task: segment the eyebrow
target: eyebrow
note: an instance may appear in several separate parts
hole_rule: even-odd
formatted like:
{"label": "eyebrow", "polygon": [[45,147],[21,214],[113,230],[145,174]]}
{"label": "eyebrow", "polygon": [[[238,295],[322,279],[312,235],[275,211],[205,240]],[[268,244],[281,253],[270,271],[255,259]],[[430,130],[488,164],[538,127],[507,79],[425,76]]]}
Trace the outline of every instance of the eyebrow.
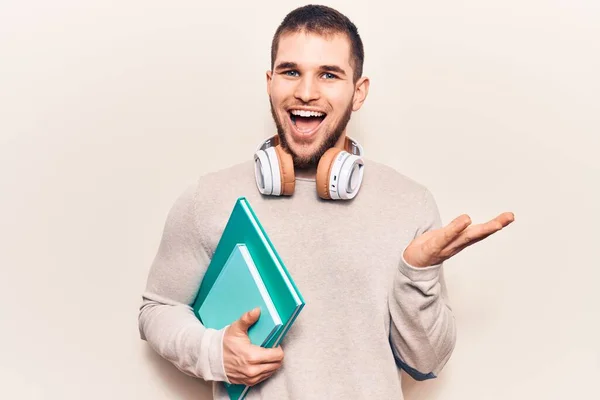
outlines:
{"label": "eyebrow", "polygon": [[290,69],[294,69],[298,67],[297,63],[291,62],[280,62],[275,68],[275,70]]}
{"label": "eyebrow", "polygon": [[345,71],[340,67],[335,65],[323,65],[319,68],[322,70],[331,72],[335,72],[341,75],[346,75]]}
{"label": "eyebrow", "polygon": [[[336,65],[322,65],[318,68],[323,71],[334,72],[344,76],[346,76],[346,72],[340,67]],[[290,62],[284,61],[282,62],[278,63],[274,70],[292,69],[296,69],[298,68],[298,64],[294,62]]]}

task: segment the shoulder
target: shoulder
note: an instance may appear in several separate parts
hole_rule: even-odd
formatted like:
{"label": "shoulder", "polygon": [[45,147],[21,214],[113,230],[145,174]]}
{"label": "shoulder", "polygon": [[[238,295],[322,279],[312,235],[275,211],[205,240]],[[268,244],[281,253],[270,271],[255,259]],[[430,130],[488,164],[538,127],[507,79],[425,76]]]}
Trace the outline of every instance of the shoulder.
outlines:
{"label": "shoulder", "polygon": [[168,225],[180,230],[184,228],[203,238],[208,229],[221,229],[235,203],[239,197],[252,197],[256,191],[256,182],[254,176],[254,161],[246,161],[228,167],[199,174],[194,180],[181,189],[170,209],[167,221]]}
{"label": "shoulder", "polygon": [[429,188],[424,184],[386,164],[365,158],[365,168],[363,184],[365,191],[362,198],[365,204],[378,210],[379,215],[383,215],[402,224],[413,223],[417,232],[421,232],[432,227],[440,226],[440,217],[437,202]]}
{"label": "shoulder", "polygon": [[253,160],[249,160],[234,164],[230,166],[216,170],[206,172],[198,175],[196,179],[185,191],[189,197],[193,205],[195,213],[198,219],[209,220],[216,218],[223,218],[223,215],[228,214],[238,198],[243,197],[253,198],[257,191],[254,170],[254,164]]}
{"label": "shoulder", "polygon": [[366,158],[365,163],[364,181],[365,185],[381,193],[384,192],[397,197],[421,197],[430,195],[429,191],[426,185],[403,173],[391,166],[374,160]]}
{"label": "shoulder", "polygon": [[194,193],[195,201],[198,205],[209,207],[213,205],[219,205],[224,202],[229,203],[236,200],[238,197],[245,196],[256,191],[256,184],[254,172],[254,164],[253,160],[249,160],[234,164],[230,166],[216,170],[210,171],[200,174],[192,185]]}
{"label": "shoulder", "polygon": [[220,169],[212,170],[199,174],[193,184],[198,192],[198,193],[208,197],[213,196],[219,197],[223,193],[236,189],[233,188],[246,187],[255,183],[254,178],[254,168],[253,161],[244,161]]}
{"label": "shoulder", "polygon": [[238,197],[245,196],[256,191],[256,183],[254,175],[254,165],[253,161],[246,161],[223,168],[202,173],[196,176],[194,180],[183,187],[175,202],[175,206],[199,210],[205,209],[209,211],[215,208],[218,208],[224,204],[232,205]]}

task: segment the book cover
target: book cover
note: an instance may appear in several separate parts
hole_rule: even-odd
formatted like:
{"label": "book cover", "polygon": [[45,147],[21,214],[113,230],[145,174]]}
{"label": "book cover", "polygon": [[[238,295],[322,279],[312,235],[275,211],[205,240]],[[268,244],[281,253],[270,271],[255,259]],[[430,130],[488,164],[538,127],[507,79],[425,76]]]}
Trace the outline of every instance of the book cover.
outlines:
{"label": "book cover", "polygon": [[259,318],[248,330],[248,335],[251,342],[258,346],[263,346],[278,332],[282,322],[245,244],[237,244],[234,248],[209,292],[198,312],[201,322],[208,328],[221,329],[237,320],[246,312],[258,307],[261,311]]}

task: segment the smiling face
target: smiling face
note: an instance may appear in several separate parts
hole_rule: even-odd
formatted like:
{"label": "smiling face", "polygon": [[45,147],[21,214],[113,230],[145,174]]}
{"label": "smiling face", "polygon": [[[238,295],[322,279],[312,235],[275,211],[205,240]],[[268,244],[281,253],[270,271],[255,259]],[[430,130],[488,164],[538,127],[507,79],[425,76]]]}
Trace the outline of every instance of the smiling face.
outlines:
{"label": "smiling face", "polygon": [[283,149],[292,155],[295,166],[299,168],[315,167],[324,152],[332,146],[343,147],[346,128],[352,112],[357,110],[362,106],[368,90],[369,79],[362,77],[355,84],[353,77],[350,42],[345,34],[320,35],[301,31],[282,35],[279,42],[277,54],[272,71],[267,71],[267,90],[270,98],[271,110]]}

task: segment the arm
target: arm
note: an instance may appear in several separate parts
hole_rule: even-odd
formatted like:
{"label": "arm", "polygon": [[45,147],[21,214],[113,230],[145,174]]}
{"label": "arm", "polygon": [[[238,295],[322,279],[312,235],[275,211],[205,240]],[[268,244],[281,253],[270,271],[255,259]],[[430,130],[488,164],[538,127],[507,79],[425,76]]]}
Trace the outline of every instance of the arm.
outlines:
{"label": "arm", "polygon": [[191,307],[202,279],[210,260],[204,247],[202,238],[198,230],[194,187],[190,187],[177,200],[168,215],[160,245],[149,273],[138,317],[140,336],[161,356],[172,363],[184,373],[210,381],[223,381],[228,382],[223,365],[223,337],[225,329],[217,330],[206,328],[195,316]]}
{"label": "arm", "polygon": [[[456,343],[456,330],[454,317],[448,301],[448,296],[443,271],[443,262],[422,268],[413,266],[406,261],[403,249],[402,256],[389,297],[390,325],[390,343],[396,360],[400,367],[416,380],[434,379],[450,357]],[[423,204],[423,223],[416,233],[415,237],[428,231],[440,228],[441,224],[439,213],[435,202],[430,192],[425,190]]]}

